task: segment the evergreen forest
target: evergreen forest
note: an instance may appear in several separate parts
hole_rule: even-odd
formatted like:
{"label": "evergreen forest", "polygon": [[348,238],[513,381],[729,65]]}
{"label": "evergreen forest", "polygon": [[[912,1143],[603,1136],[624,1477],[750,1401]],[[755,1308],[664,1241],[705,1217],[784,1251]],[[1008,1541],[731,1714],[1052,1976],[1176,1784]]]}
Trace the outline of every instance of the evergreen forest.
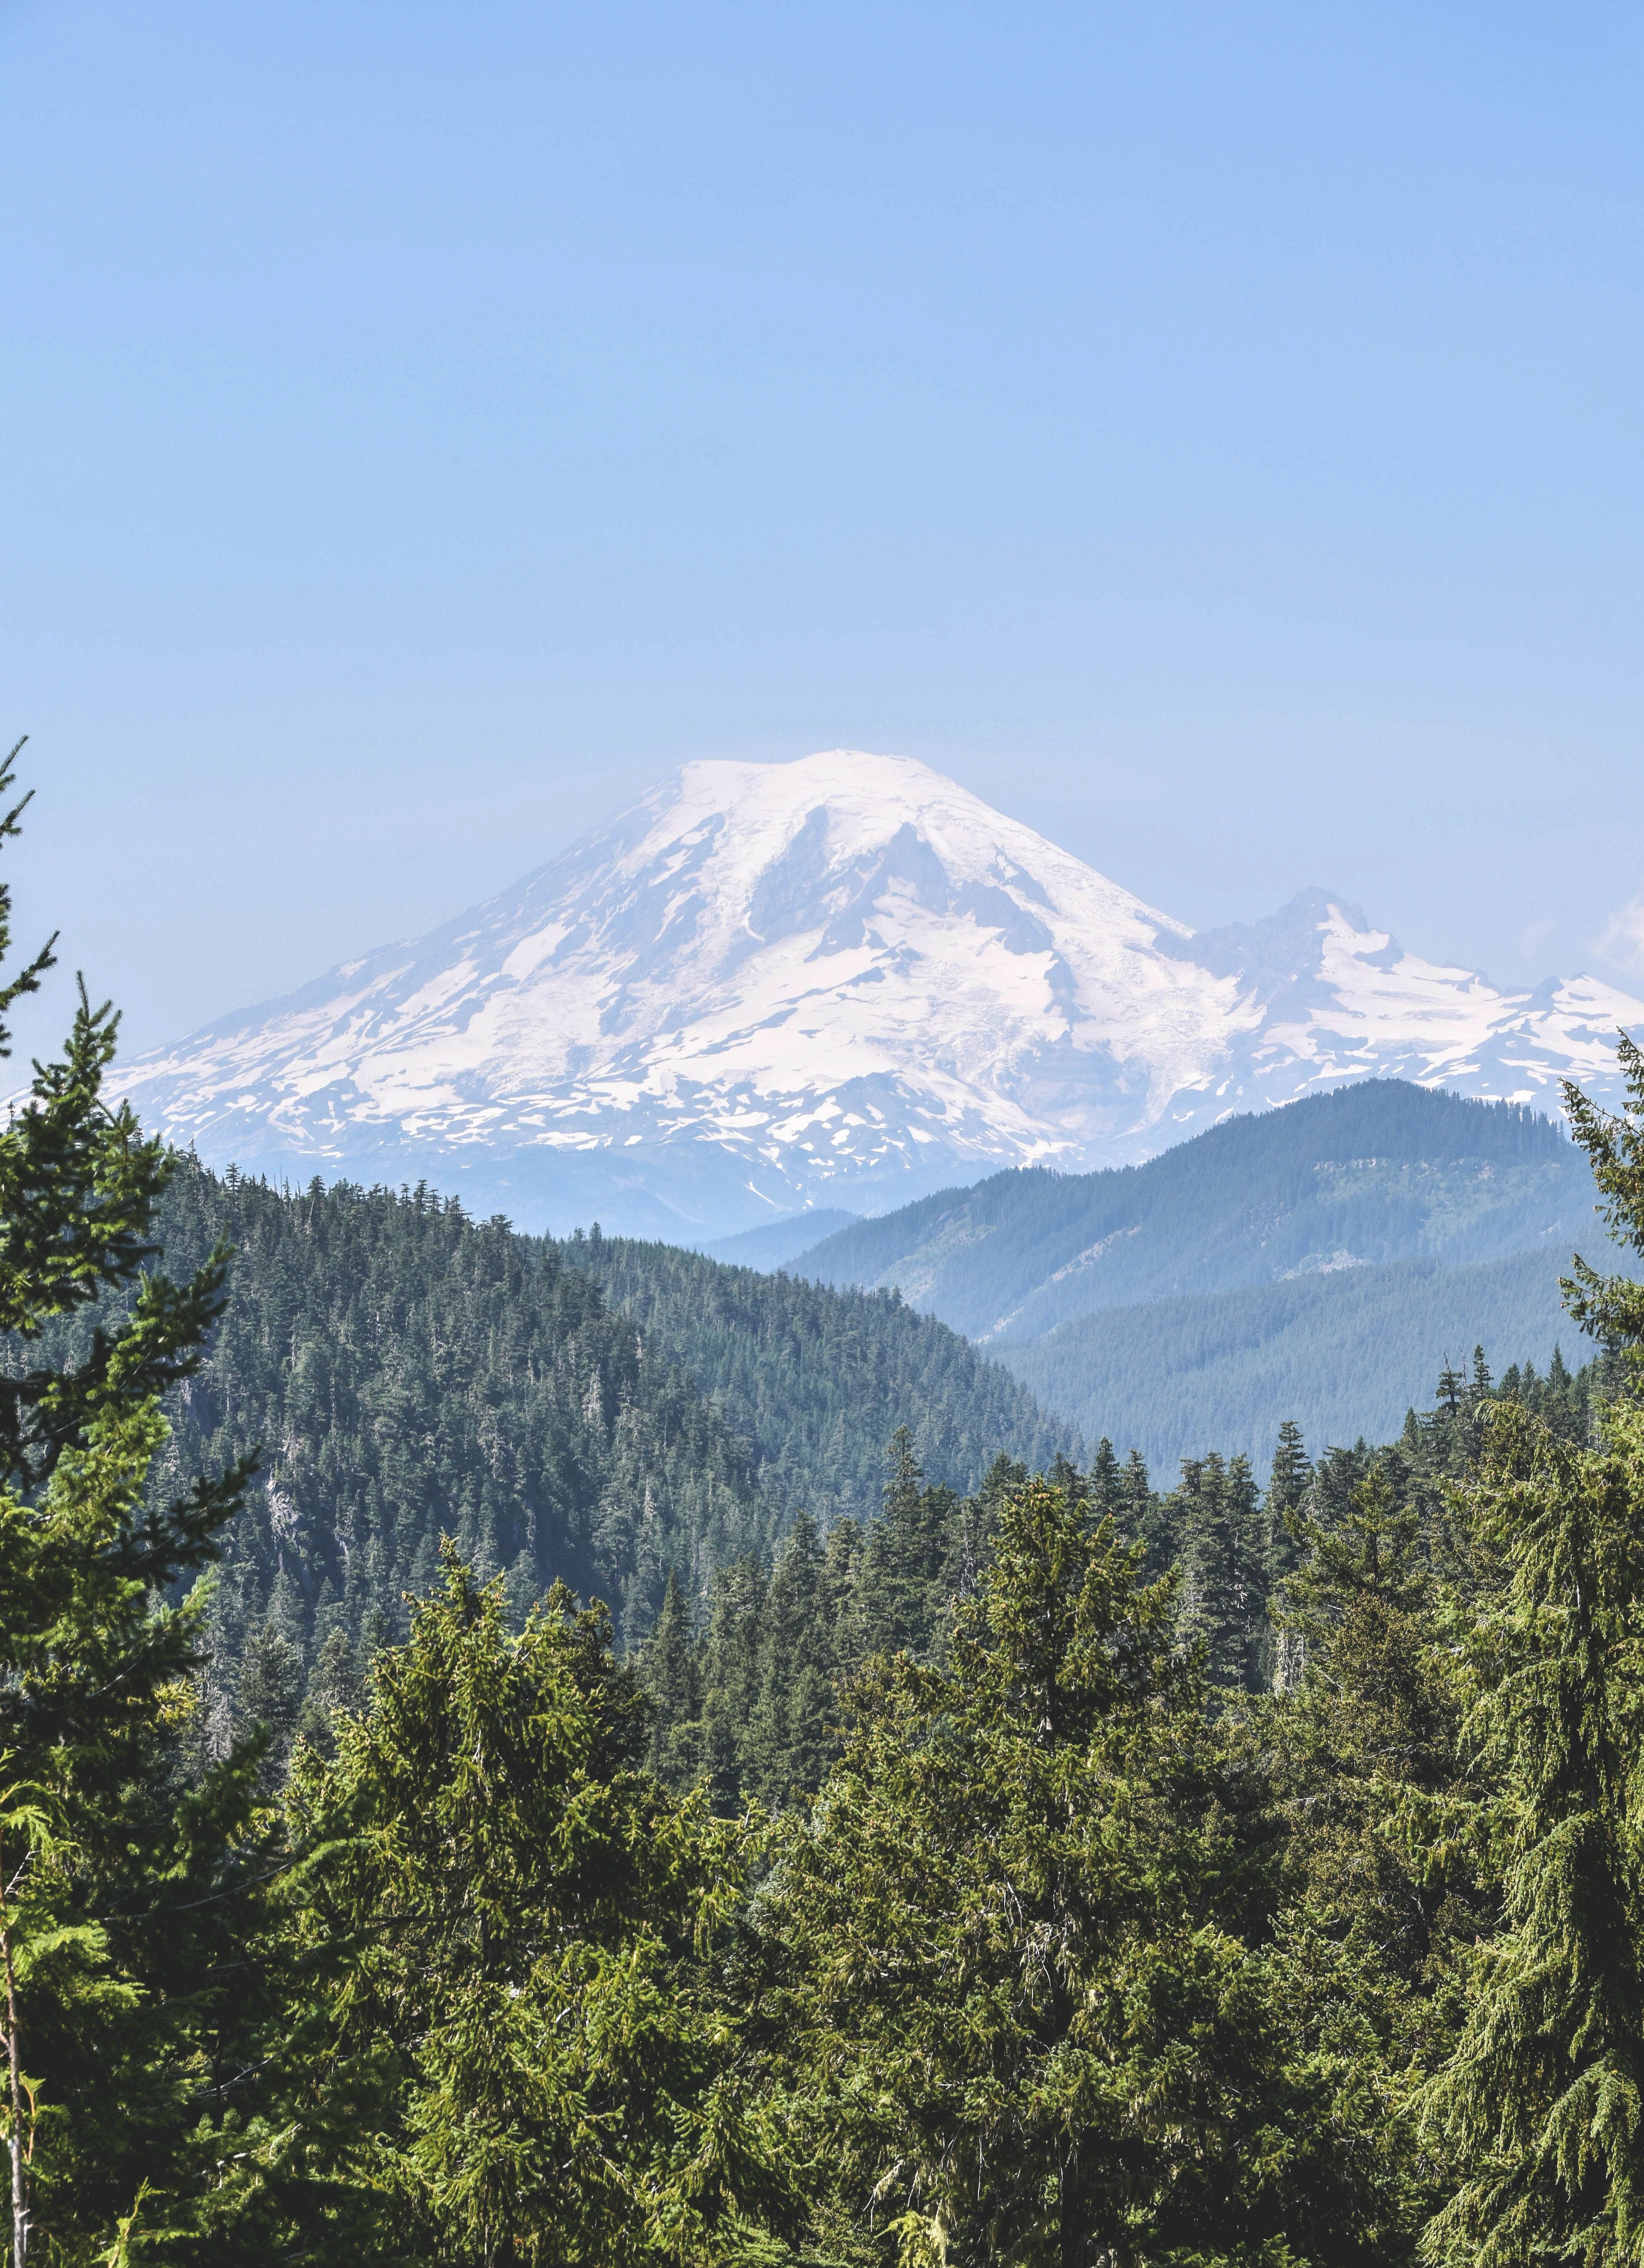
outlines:
{"label": "evergreen forest", "polygon": [[[1595,1351],[1582,1367],[1444,1368],[1433,1407],[1383,1445],[1310,1446],[1288,1424],[1263,1469],[1208,1446],[1171,1476],[1071,1436],[892,1299],[841,1300],[642,1248],[532,1242],[422,1192],[272,1192],[180,1160],[107,1094],[118,1020],[83,993],[65,1045],[0,1132],[0,1948],[11,2264],[638,2268],[1453,2268],[1644,2260],[1644,1283],[1574,1262],[1567,1303]],[[1617,1239],[1644,1254],[1644,1057],[1623,1038],[1624,1112],[1566,1101]],[[905,1400],[870,1518],[862,1444]],[[50,948],[0,987],[0,1015],[39,983]]]}
{"label": "evergreen forest", "polygon": [[[661,1608],[671,1574],[692,1601],[706,1603],[716,1570],[771,1551],[799,1506],[820,1523],[863,1522],[877,1511],[886,1440],[908,1425],[924,1467],[961,1493],[977,1484],[1000,1447],[1035,1468],[1077,1445],[1006,1372],[892,1293],[838,1292],[725,1266],[663,1246],[520,1237],[502,1220],[477,1223],[424,1187],[396,1193],[317,1183],[295,1196],[178,1159],[157,1197],[152,1232],[170,1271],[192,1276],[220,1246],[233,1248],[221,1310],[197,1367],[167,1400],[168,1438],[155,1470],[160,1491],[253,1459],[257,1477],[217,1545],[209,1621],[209,1739],[221,1751],[239,1727],[267,1724],[280,1761],[297,1730],[349,1690],[350,1666],[407,1630],[407,1602],[437,1586],[441,1537],[449,1535],[478,1583],[499,1578],[511,1628],[556,1580],[608,1603],[620,1642],[636,1646]],[[40,1343],[65,1365],[84,1363],[98,1330],[130,1303],[118,1290],[47,1327]],[[7,1365],[23,1375],[40,1348],[13,1341]]]}

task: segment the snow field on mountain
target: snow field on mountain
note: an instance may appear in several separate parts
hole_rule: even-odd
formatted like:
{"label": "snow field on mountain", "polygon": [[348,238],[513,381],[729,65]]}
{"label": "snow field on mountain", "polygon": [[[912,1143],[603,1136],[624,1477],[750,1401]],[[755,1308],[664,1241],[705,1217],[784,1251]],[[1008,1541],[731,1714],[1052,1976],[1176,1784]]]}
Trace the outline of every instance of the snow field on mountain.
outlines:
{"label": "snow field on mountain", "polygon": [[721,1234],[810,1201],[871,1211],[931,1186],[1017,1163],[1079,1169],[1141,1158],[1221,1117],[1365,1074],[1398,1075],[1482,1094],[1550,1101],[1561,1075],[1605,1086],[1617,1023],[1644,1020],[1644,1005],[1586,977],[1509,995],[1473,972],[1422,961],[1322,893],[1297,900],[1272,923],[1202,938],[919,762],[835,750],[786,764],[700,762],[510,890],[426,938],[381,949],[273,1004],[230,1017],[125,1067],[128,1090],[146,1119],[216,1164],[366,1180],[422,1174],[565,1227],[598,1195],[611,1226],[665,1224]]}

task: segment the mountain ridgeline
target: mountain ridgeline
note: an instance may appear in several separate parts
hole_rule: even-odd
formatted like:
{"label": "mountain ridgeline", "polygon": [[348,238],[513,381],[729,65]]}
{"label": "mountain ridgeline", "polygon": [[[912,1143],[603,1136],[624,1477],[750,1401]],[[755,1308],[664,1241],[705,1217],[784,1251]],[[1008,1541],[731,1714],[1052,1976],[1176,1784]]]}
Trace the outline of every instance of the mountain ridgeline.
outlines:
{"label": "mountain ridgeline", "polygon": [[735,1265],[767,1270],[786,1268],[794,1259],[821,1240],[853,1224],[860,1216],[836,1207],[819,1207],[800,1214],[785,1214],[767,1224],[702,1244],[700,1248],[712,1258]]}
{"label": "mountain ridgeline", "polygon": [[1229,1291],[1377,1263],[1424,1259],[1457,1266],[1538,1248],[1562,1264],[1580,1237],[1606,1249],[1587,1160],[1554,1123],[1520,1106],[1476,1101],[1393,1080],[1371,1080],[1303,1100],[1277,1111],[1236,1117],[1141,1165],[1073,1176],[1039,1169],[1012,1171],[844,1228],[808,1249],[794,1265],[816,1281],[898,1287],[907,1300],[983,1344],[1031,1340],[1093,1310]]}
{"label": "mountain ridgeline", "polygon": [[1287,1418],[1317,1440],[1389,1438],[1445,1362],[1482,1341],[1495,1361],[1545,1365],[1572,1335],[1559,1285],[1576,1248],[1606,1264],[1614,1251],[1597,1217],[1588,1160],[1555,1124],[1515,1105],[1474,1101],[1395,1081],[1366,1081],[1258,1116],[1235,1118],[1141,1167],[1072,1177],[1039,1170],[1009,1173],[845,1228],[794,1260],[795,1270],[821,1282],[897,1286],[915,1305],[966,1331],[1093,1440],[1105,1433],[1166,1468],[1211,1442],[1260,1459]]}

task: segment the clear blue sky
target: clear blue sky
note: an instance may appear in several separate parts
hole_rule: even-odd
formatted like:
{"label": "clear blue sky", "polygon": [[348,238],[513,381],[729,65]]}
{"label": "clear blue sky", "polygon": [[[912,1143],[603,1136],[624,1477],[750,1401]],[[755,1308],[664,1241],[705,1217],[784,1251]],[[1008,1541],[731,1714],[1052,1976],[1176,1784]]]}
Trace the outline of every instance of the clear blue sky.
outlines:
{"label": "clear blue sky", "polygon": [[1643,16],[1636,5],[1084,5],[419,4],[0,4],[4,301],[0,724],[30,732],[40,817],[15,865],[24,924],[62,924],[67,956],[128,1004],[129,1040],[149,1042],[448,914],[523,871],[675,763],[704,753],[774,757],[846,742],[921,755],[1193,923],[1257,916],[1311,880],[1339,887],[1414,946],[1522,980],[1585,965],[1624,974],[1617,915],[1644,890]]}

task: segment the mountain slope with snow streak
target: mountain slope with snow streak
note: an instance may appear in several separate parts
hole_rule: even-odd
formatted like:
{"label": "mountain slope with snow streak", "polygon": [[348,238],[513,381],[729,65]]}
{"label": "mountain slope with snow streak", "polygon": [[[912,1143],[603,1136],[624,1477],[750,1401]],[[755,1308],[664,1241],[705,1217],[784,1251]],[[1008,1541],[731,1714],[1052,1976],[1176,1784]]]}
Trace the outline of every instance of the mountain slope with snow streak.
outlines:
{"label": "mountain slope with snow streak", "polygon": [[531,1227],[591,1220],[638,1234],[718,1235],[812,1204],[876,1210],[1016,1163],[1081,1169],[1142,1158],[1222,1116],[1369,1074],[1552,1104],[1560,1075],[1607,1087],[1617,1023],[1644,1020],[1644,1005],[1585,978],[1509,994],[1472,972],[1420,961],[1337,899],[1306,893],[1268,923],[1195,933],[916,761],[838,750],[784,764],[699,762],[517,885],[433,933],[345,964],[288,998],[226,1018],[125,1067],[125,1085],[143,1118],[212,1162],[293,1178],[426,1179]]}

